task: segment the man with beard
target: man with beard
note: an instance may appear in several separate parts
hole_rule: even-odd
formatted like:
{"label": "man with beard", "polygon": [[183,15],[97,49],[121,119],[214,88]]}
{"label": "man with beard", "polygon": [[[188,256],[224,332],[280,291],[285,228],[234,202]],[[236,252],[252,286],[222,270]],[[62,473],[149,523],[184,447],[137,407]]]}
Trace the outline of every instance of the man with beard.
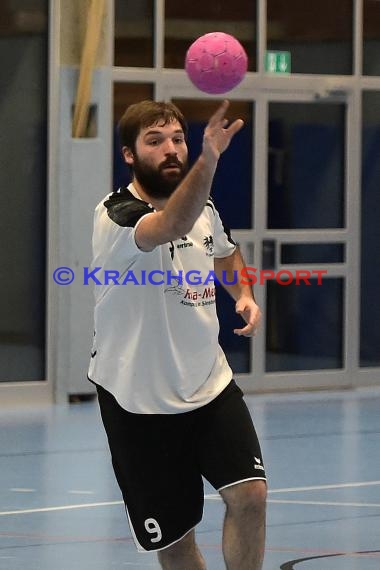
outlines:
{"label": "man with beard", "polygon": [[[133,174],[132,184],[111,194],[96,207],[93,241],[93,266],[125,276],[133,272],[139,284],[127,280],[123,285],[111,280],[95,287],[95,332],[88,379],[96,384],[102,418],[108,438],[116,477],[122,492],[134,541],[139,551],[156,551],[162,568],[169,570],[202,570],[207,567],[196,544],[194,529],[203,514],[203,476],[218,490],[226,506],[223,534],[223,554],[228,570],[260,570],[264,551],[266,479],[259,443],[248,410],[218,341],[219,326],[215,308],[215,289],[212,285],[184,278],[194,272],[208,276],[213,270],[220,281],[233,283],[231,276],[242,269],[244,262],[235,244],[224,227],[209,195],[218,160],[244,122],[239,119],[229,124],[225,117],[228,101],[223,102],[209,120],[204,132],[202,151],[192,168],[188,170],[187,129],[183,115],[174,104],[143,101],[129,107],[120,122],[119,129],[123,155]],[[238,282],[227,287],[245,324],[234,333],[246,336],[254,335],[261,316],[250,286]]]}

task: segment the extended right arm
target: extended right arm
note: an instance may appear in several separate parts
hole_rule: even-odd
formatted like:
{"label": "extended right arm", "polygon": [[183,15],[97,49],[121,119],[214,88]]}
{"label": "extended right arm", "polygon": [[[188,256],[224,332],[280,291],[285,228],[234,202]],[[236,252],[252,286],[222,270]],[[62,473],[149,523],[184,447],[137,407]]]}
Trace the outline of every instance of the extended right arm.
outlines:
{"label": "extended right arm", "polygon": [[167,202],[163,210],[154,213],[143,218],[137,227],[135,237],[138,247],[144,251],[150,251],[158,245],[176,240],[189,232],[200,215],[209,196],[214,175],[220,155],[227,149],[233,136],[243,127],[243,120],[237,119],[226,128],[225,114],[229,105],[229,101],[224,101],[210,119],[204,132],[202,151],[196,162]]}

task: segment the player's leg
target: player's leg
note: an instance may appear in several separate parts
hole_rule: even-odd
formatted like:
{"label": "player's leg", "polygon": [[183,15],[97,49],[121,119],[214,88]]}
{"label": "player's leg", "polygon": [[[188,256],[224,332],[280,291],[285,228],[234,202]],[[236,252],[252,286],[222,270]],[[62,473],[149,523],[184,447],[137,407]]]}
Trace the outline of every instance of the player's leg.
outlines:
{"label": "player's leg", "polygon": [[[191,546],[192,529],[201,521],[203,510],[203,481],[194,454],[192,439],[192,412],[185,414],[134,414],[122,409],[113,396],[103,388],[98,387],[99,404],[110,447],[115,474],[122,492],[133,538],[139,551],[159,552],[167,549],[171,554],[186,552],[187,557],[193,556],[194,564],[189,567],[198,568],[199,556],[195,548]],[[159,555],[160,559],[169,560],[169,554]]]}
{"label": "player's leg", "polygon": [[201,418],[198,425],[201,434],[199,452],[202,473],[220,493],[226,505],[226,511],[223,534],[223,552],[228,570],[261,570],[264,550],[265,524],[266,477],[259,443],[249,411],[244,401],[242,391],[232,382],[217,399],[200,412]]}
{"label": "player's leg", "polygon": [[202,570],[206,570],[205,562],[195,542],[195,533],[193,529],[184,537],[173,545],[158,552],[158,558],[163,570],[176,570],[181,569]]}
{"label": "player's leg", "polygon": [[264,556],[265,532],[265,517],[266,485],[265,481],[248,481],[223,489],[220,493],[226,505],[226,511],[223,530],[223,552],[227,570],[261,570]]}

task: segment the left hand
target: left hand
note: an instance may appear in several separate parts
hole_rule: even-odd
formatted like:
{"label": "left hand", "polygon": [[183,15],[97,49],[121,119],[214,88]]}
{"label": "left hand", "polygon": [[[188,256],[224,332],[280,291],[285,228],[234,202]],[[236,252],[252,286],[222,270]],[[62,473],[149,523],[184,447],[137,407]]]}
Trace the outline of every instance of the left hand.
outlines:
{"label": "left hand", "polygon": [[241,296],[236,303],[236,313],[241,315],[247,324],[246,326],[240,329],[234,329],[234,333],[240,336],[247,336],[245,337],[255,336],[259,327],[261,319],[261,313],[260,309],[252,297],[246,296]]}

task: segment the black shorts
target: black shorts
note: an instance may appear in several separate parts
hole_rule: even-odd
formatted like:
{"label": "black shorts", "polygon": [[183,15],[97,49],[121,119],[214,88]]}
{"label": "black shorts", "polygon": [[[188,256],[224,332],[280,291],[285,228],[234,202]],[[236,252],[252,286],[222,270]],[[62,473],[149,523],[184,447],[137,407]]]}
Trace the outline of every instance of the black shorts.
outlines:
{"label": "black shorts", "polygon": [[156,551],[167,547],[179,540],[202,520],[204,497],[202,475],[218,490],[243,481],[255,479],[266,480],[259,442],[240,388],[232,381],[218,397],[210,403],[193,411],[177,414],[136,414],[123,410],[110,393],[97,385],[100,408],[110,447],[115,474],[123,496],[132,534],[139,551]]}

